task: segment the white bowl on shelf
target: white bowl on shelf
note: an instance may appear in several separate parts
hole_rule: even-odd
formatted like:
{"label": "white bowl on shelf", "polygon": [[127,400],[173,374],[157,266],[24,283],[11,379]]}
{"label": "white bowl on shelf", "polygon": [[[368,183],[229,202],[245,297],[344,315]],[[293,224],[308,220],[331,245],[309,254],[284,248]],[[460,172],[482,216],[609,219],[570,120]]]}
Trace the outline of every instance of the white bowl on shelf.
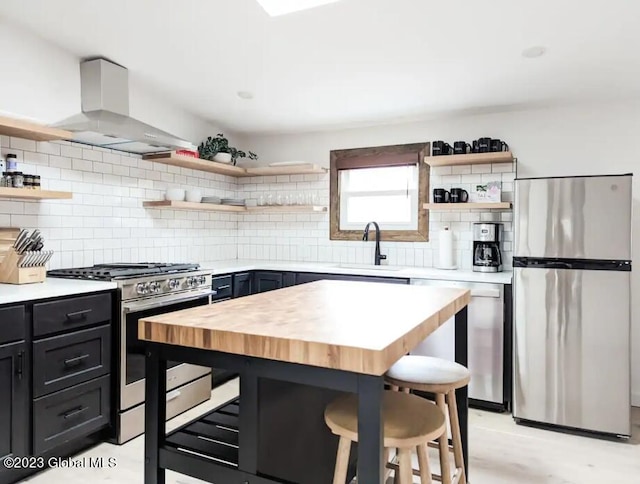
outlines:
{"label": "white bowl on shelf", "polygon": [[176,188],[169,188],[165,193],[165,200],[172,201],[184,201],[186,193],[184,189]]}
{"label": "white bowl on shelf", "polygon": [[202,192],[199,190],[187,190],[186,193],[186,201],[188,202],[197,203],[201,203],[202,199]]}
{"label": "white bowl on shelf", "polygon": [[231,161],[231,154],[229,153],[217,153],[213,158],[214,161],[222,163],[230,163]]}

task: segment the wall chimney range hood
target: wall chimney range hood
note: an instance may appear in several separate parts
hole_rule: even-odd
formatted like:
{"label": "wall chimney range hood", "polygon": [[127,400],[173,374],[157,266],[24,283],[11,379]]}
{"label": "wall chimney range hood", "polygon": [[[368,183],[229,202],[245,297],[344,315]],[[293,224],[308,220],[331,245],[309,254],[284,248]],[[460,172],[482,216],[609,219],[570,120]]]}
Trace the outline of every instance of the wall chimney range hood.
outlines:
{"label": "wall chimney range hood", "polygon": [[189,142],[130,117],[129,112],[128,70],[103,58],[80,62],[82,112],[53,125],[53,126],[71,131],[74,135],[72,141],[131,153],[142,154],[184,149],[195,150],[195,146]]}

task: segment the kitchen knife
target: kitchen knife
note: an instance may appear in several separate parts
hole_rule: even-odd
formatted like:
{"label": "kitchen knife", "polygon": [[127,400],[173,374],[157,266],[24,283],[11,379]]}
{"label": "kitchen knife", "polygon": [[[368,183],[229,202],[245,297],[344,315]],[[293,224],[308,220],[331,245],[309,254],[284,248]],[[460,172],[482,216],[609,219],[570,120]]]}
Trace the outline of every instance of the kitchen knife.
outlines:
{"label": "kitchen knife", "polygon": [[26,240],[28,240],[28,236],[29,234],[28,230],[24,229],[22,229],[16,240],[14,244],[14,248],[15,250],[18,254],[22,254]]}

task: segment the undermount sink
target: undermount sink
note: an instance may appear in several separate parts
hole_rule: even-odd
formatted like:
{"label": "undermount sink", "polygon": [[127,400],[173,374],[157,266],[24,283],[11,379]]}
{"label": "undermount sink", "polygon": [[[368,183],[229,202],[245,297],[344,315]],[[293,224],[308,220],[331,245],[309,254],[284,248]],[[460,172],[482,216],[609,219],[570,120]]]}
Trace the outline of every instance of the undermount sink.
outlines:
{"label": "undermount sink", "polygon": [[356,264],[339,264],[335,267],[341,268],[352,269],[372,270],[391,271],[398,271],[404,268],[400,267],[381,265],[377,266],[378,265]]}

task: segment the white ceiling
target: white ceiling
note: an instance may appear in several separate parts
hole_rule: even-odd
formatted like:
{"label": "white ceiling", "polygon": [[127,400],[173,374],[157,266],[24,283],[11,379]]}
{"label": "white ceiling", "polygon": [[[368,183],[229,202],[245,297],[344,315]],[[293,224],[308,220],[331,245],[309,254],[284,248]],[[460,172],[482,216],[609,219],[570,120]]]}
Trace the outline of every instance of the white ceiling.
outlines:
{"label": "white ceiling", "polygon": [[[640,96],[640,2],[632,0],[457,0],[345,0],[310,10],[272,18],[253,0],[1,0],[0,15],[35,32],[79,56],[104,56],[122,65],[190,111],[227,128],[245,132],[289,132],[417,119],[459,110],[506,109],[510,106]],[[546,46],[548,52],[539,59],[524,59],[521,50],[536,45]],[[237,91],[251,91],[253,100],[239,99]]]}

